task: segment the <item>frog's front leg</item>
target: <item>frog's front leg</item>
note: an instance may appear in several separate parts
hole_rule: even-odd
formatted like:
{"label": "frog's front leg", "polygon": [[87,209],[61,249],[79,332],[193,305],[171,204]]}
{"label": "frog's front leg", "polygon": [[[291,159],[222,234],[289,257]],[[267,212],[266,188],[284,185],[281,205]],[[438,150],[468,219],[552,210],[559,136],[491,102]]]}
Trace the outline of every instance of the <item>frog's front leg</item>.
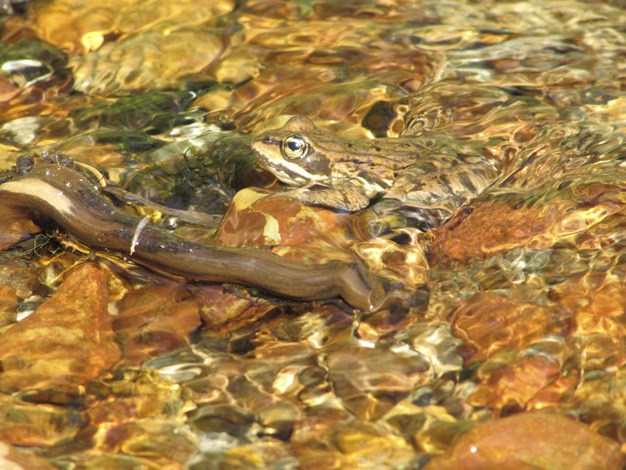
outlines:
{"label": "frog's front leg", "polygon": [[358,185],[347,182],[347,183],[328,188],[312,189],[300,188],[287,191],[281,194],[292,198],[306,205],[315,205],[353,212],[366,208],[370,202],[367,191]]}

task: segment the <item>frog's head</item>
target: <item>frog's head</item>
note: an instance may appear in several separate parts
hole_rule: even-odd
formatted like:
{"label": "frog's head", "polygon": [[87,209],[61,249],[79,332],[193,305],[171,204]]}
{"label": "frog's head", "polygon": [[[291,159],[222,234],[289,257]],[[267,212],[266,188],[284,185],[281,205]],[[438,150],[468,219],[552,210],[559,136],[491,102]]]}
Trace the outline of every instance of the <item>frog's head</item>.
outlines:
{"label": "frog's head", "polygon": [[315,139],[324,132],[315,126],[311,120],[302,116],[297,116],[292,118],[281,128],[265,132],[254,141],[251,147],[257,156],[261,165],[272,173],[281,181],[292,186],[307,186],[316,184],[325,185],[329,184],[331,171],[329,159],[317,147]]}

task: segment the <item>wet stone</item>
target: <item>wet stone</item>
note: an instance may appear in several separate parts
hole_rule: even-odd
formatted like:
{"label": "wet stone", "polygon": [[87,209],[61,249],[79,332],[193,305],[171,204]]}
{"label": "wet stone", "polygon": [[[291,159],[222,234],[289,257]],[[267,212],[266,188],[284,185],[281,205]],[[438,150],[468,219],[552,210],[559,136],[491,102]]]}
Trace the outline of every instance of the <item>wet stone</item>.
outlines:
{"label": "wet stone", "polygon": [[[42,392],[44,401],[65,402],[80,394],[83,385],[103,374],[118,360],[120,352],[114,341],[110,318],[107,311],[108,291],[104,273],[93,264],[85,263],[67,274],[59,289],[31,315],[2,333],[3,348],[0,358],[2,369],[0,376],[0,389],[7,392],[23,391],[37,394]],[[78,340],[80,348],[75,347]]]}
{"label": "wet stone", "polygon": [[[575,386],[575,382],[566,378],[560,381],[558,389],[556,383],[561,377],[561,366],[555,359],[540,355],[536,355],[520,358],[512,358],[501,354],[499,357],[485,363],[477,370],[478,382],[475,392],[467,399],[472,406],[486,406],[494,410],[525,409],[531,409],[535,406],[547,406],[550,399],[557,401],[567,392]],[[551,388],[549,396],[545,391]]]}
{"label": "wet stone", "polygon": [[0,465],[4,467],[18,470],[32,468],[36,468],[44,470],[53,470],[55,467],[50,464],[45,460],[34,455],[23,453],[9,444],[2,442],[0,445]]}
{"label": "wet stone", "polygon": [[[366,420],[375,420],[384,414],[398,401],[407,396],[416,385],[424,382],[427,376],[428,365],[425,359],[416,354],[396,353],[382,349],[360,348],[356,350],[350,349],[331,348],[325,361],[328,367],[333,388],[345,407],[355,414]],[[390,371],[389,364],[393,364],[394,368]]]}
{"label": "wet stone", "polygon": [[27,403],[15,397],[2,394],[0,398],[0,441],[17,446],[32,446],[49,447],[74,438],[85,423],[84,415],[76,411],[55,405]]}
{"label": "wet stone", "polygon": [[463,339],[467,360],[478,360],[488,357],[494,353],[503,350],[510,350],[524,347],[537,338],[552,332],[559,333],[567,324],[559,321],[557,316],[544,306],[516,301],[489,294],[479,294],[464,303],[450,315],[452,330],[456,337]]}
{"label": "wet stone", "polygon": [[[36,33],[48,42],[64,49],[71,54],[98,49],[107,39],[107,35],[116,31],[124,35],[142,31],[157,31],[169,28],[174,29],[196,28],[212,24],[218,17],[231,11],[233,6],[230,0],[196,2],[187,0],[171,4],[162,4],[157,1],[115,0],[104,5],[99,2],[88,0],[76,5],[67,0],[56,0],[43,5],[31,8],[30,13]],[[195,16],[188,16],[189,8],[194,8]]]}
{"label": "wet stone", "polygon": [[624,461],[617,443],[592,431],[585,425],[565,416],[546,413],[525,413],[490,422],[479,423],[460,438],[448,454],[434,459],[424,468],[428,470],[464,468],[473,469],[499,468],[514,469],[538,468],[543,469],[594,468],[621,469]]}
{"label": "wet stone", "polygon": [[291,199],[278,196],[268,196],[263,192],[253,189],[247,189],[237,193],[221,225],[216,237],[218,243],[231,247],[250,246],[277,245],[276,251],[281,255],[318,264],[326,260],[350,260],[349,254],[337,248],[319,235],[323,233],[329,235],[331,239],[340,237],[342,225],[345,215],[335,213],[326,209],[305,206]]}
{"label": "wet stone", "polygon": [[[187,240],[226,247],[266,250],[305,265],[341,260],[382,278],[389,294],[380,310],[365,314],[336,299],[299,302],[233,284],[188,282],[136,266],[131,253],[97,252],[50,221],[37,228],[30,220],[28,185],[16,196],[0,194],[0,466],[91,468],[278,468],[622,468],[626,437],[626,283],[626,212],[624,58],[626,13],[619,1],[529,0],[510,2],[371,0],[360,1],[198,0],[51,0],[3,1],[0,64],[0,179],[11,178],[19,155],[62,152],[113,182],[111,200],[136,220],[125,232],[140,234],[142,218]],[[380,181],[372,156],[352,153],[345,139],[370,139],[376,155],[388,157],[389,138],[418,141],[413,168],[394,175],[394,188],[373,196],[368,209],[355,213],[302,204],[290,197],[296,189],[260,166],[249,142],[299,115],[309,116],[327,136],[322,152],[307,153],[307,158],[337,157],[354,185],[370,188]],[[305,191],[318,191],[338,183],[302,181]],[[118,197],[124,189],[136,197]]]}
{"label": "wet stone", "polygon": [[199,307],[184,290],[159,286],[151,286],[127,294],[117,305],[118,313],[112,321],[112,327],[116,334],[123,339],[124,361],[125,365],[138,365],[147,359],[159,354],[178,348],[186,343],[190,334],[194,332],[200,325],[200,318]]}
{"label": "wet stone", "polygon": [[0,211],[0,215],[3,221],[4,227],[0,240],[0,250],[3,251],[13,246],[20,241],[35,233],[39,232],[40,230],[24,212],[20,211],[12,210],[9,208],[2,208]]}
{"label": "wet stone", "polygon": [[[130,90],[145,90],[149,88],[159,89],[172,87],[190,73],[198,73],[219,57],[223,46],[219,36],[205,31],[180,31],[165,35],[155,32],[141,34],[116,43],[106,44],[98,50],[73,60],[70,64],[74,69],[76,80],[75,89],[91,95],[109,95]],[[102,75],[98,71],[102,68],[117,69],[117,73]],[[179,62],[171,60],[175,57],[185,59]],[[126,64],[123,68],[119,64]],[[164,69],[163,64],[168,64]]]}

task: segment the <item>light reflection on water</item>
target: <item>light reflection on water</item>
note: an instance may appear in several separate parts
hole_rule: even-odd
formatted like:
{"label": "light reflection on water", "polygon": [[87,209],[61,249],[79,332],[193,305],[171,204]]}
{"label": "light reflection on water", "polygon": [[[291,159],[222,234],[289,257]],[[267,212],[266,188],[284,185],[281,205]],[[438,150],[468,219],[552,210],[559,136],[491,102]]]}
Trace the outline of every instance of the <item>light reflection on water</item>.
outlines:
{"label": "light reflection on water", "polygon": [[[408,255],[385,240],[363,246],[332,232],[317,240],[285,247],[282,253],[296,257],[312,248],[330,257],[350,246],[371,265],[410,259],[419,267],[396,267],[392,277],[420,287],[422,302],[410,312],[381,313],[359,318],[335,305],[295,305],[269,300],[251,313],[244,297],[228,300],[203,316],[204,326],[176,343],[173,351],[150,356],[149,338],[138,341],[133,352],[145,360],[143,370],[121,362],[101,384],[91,386],[76,406],[86,424],[74,418],[68,430],[25,445],[60,468],[116,466],[216,468],[416,468],[450,448],[456,437],[477,422],[525,411],[546,409],[577,417],[595,431],[626,446],[625,376],[626,232],[624,217],[626,98],[623,93],[626,13],[618,2],[548,1],[504,2],[317,1],[181,2],[54,2],[28,4],[25,17],[16,13],[4,21],[0,110],[0,142],[6,152],[3,167],[9,167],[18,153],[56,149],[85,162],[109,168],[111,178],[160,203],[223,214],[236,189],[267,183],[248,150],[249,136],[282,124],[290,115],[307,114],[325,129],[349,136],[430,136],[447,151],[478,149],[499,165],[498,180],[442,227],[419,239],[426,253]],[[28,59],[55,73],[32,78],[16,66]],[[118,293],[138,287],[120,275]],[[53,413],[76,413],[72,404],[56,407]],[[61,270],[71,262],[55,259],[49,269]],[[38,422],[51,429],[55,420],[47,415]],[[22,445],[7,431],[1,439]],[[25,417],[42,411],[31,404]],[[7,402],[3,415],[18,406]],[[4,315],[2,325],[17,321]]]}

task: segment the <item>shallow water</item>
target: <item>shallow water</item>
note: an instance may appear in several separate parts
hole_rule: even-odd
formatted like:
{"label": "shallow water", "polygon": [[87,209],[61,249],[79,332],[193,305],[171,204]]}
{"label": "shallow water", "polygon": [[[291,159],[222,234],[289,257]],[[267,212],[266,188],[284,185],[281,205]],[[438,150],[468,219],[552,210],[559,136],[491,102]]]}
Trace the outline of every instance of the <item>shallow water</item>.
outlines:
{"label": "shallow water", "polygon": [[[454,440],[478,423],[538,410],[571,417],[586,425],[579,433],[605,436],[608,450],[594,457],[618,469],[626,446],[626,217],[625,5],[618,1],[441,2],[437,1],[302,1],[192,2],[55,0],[16,4],[4,18],[0,56],[0,139],[2,168],[9,169],[20,154],[60,152],[99,168],[124,188],[162,205],[211,214],[204,225],[188,224],[148,208],[128,207],[187,238],[229,246],[268,246],[281,255],[309,263],[357,259],[375,273],[397,283],[408,301],[371,315],[361,315],[340,302],[297,303],[236,286],[185,286],[158,278],[110,256],[96,257],[106,277],[96,283],[112,324],[97,348],[79,350],[90,323],[88,311],[58,359],[48,358],[50,347],[34,348],[38,335],[16,327],[36,308],[59,286],[67,269],[85,261],[84,249],[62,237],[26,242],[2,255],[0,331],[8,344],[30,341],[21,353],[0,353],[0,439],[43,464],[68,468],[420,468],[438,454],[451,456]],[[353,217],[267,195],[279,189],[257,165],[248,145],[252,136],[281,125],[292,115],[308,115],[322,128],[351,137],[422,136],[443,152],[479,151],[492,160],[500,175],[489,188],[440,227],[425,233],[405,226],[409,244],[371,236],[370,227],[390,217],[402,227],[401,215],[368,210]],[[58,372],[65,359],[94,367],[89,380]],[[575,445],[574,436],[554,436],[553,449]],[[552,466],[530,459],[539,468],[577,468],[565,458]],[[49,338],[59,325],[38,324]],[[20,373],[10,364],[41,364]]]}

